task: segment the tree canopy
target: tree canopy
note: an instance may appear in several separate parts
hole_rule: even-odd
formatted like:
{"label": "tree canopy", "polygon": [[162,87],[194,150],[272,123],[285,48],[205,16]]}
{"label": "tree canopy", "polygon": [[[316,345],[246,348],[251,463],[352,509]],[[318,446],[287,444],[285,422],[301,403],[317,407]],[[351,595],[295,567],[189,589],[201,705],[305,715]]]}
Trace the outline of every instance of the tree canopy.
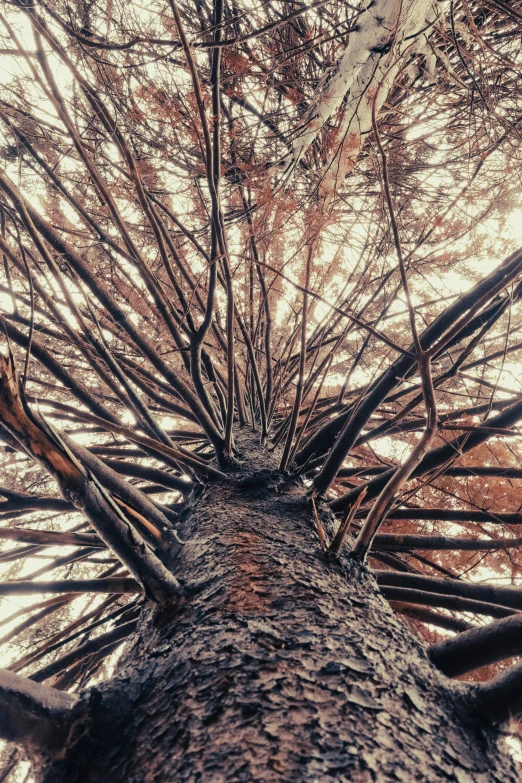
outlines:
{"label": "tree canopy", "polygon": [[120,0],[15,0],[0,12],[0,255],[1,366],[0,555],[4,658],[11,671],[71,693],[110,672],[111,656],[134,629],[143,597],[163,604],[184,589],[170,565],[171,553],[184,545],[176,526],[193,489],[235,469],[237,430],[244,427],[281,456],[279,468],[305,480],[314,509],[328,504],[340,522],[331,541],[316,513],[318,545],[336,556],[354,533],[353,557],[368,563],[391,604],[430,645],[434,663],[450,675],[496,683],[521,650],[519,628],[522,605],[521,386],[522,211],[519,203],[522,166],[521,2],[496,0],[377,0],[373,2],[204,0],[137,3]]}

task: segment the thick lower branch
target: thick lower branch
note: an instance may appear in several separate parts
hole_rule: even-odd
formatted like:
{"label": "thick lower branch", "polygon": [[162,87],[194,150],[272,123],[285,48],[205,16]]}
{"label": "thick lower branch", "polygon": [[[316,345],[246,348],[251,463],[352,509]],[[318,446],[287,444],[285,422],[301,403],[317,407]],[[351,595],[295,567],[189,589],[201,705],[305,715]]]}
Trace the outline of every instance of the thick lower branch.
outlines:
{"label": "thick lower branch", "polygon": [[460,538],[448,536],[437,536],[386,534],[377,534],[373,539],[373,549],[400,552],[406,552],[413,549],[418,550],[436,550],[440,551],[447,550],[454,551],[459,550],[474,551],[500,550],[522,546],[522,539],[518,538],[487,539],[467,538]]}
{"label": "thick lower branch", "polygon": [[56,752],[64,742],[70,729],[72,710],[77,701],[76,697],[37,683],[3,669],[0,672],[0,736],[4,739],[22,745],[26,750],[39,752],[43,751]]}
{"label": "thick lower branch", "polygon": [[455,637],[431,646],[429,650],[429,657],[436,666],[447,675],[451,677],[456,677],[484,666],[518,655],[522,654],[522,614],[518,613],[499,620],[486,626],[469,629]]}
{"label": "thick lower branch", "polygon": [[522,609],[522,588],[491,585],[466,583],[460,580],[436,578],[413,574],[379,570],[375,570],[374,574],[380,586],[390,586],[412,588],[417,591],[422,591],[453,596],[460,596],[518,610]]}
{"label": "thick lower branch", "polygon": [[473,696],[475,708],[491,722],[498,723],[515,718],[519,718],[522,714],[522,662],[510,668],[488,681],[477,686]]}

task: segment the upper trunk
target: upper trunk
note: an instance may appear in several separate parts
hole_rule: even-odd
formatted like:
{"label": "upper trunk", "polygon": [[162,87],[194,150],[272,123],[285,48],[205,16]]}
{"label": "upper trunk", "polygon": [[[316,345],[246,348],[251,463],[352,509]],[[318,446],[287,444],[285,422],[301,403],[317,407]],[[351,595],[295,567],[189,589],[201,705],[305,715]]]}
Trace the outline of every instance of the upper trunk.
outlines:
{"label": "upper trunk", "polygon": [[169,609],[146,606],[137,632],[119,663],[116,676],[84,695],[86,719],[75,725],[61,759],[41,774],[41,779],[51,783],[169,783],[183,781],[320,781],[332,778],[349,781],[457,781],[463,783],[519,780],[512,761],[497,748],[495,732],[484,725],[472,709],[468,686],[449,682],[432,667],[420,646],[385,602],[368,572],[357,564],[330,559],[319,547],[311,507],[303,486],[280,475],[260,452],[252,455],[232,481],[212,483],[199,492],[185,521],[184,538],[189,539],[173,565],[177,577],[186,583],[186,598]]}

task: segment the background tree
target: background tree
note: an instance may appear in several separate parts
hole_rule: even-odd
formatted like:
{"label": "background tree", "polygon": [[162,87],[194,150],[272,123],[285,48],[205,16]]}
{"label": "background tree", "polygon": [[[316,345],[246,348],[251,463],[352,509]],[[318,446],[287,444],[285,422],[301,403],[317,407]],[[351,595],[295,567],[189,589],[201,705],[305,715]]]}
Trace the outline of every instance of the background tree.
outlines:
{"label": "background tree", "polygon": [[519,378],[522,278],[520,189],[522,109],[520,38],[522,3],[497,0],[377,0],[371,3],[215,0],[140,3],[109,0],[18,0],[1,8],[0,232],[3,356],[0,362],[2,641],[6,668],[0,675],[0,736],[9,741],[0,780],[76,781],[315,780],[509,782],[520,778],[505,745],[522,710],[521,451],[522,392]]}

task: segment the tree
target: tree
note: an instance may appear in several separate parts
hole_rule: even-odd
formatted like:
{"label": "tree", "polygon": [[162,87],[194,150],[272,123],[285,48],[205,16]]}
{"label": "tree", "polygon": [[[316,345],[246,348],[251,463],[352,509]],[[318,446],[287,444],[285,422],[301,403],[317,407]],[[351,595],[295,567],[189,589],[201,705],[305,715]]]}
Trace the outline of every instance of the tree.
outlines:
{"label": "tree", "polygon": [[516,229],[521,167],[520,1],[388,0],[343,5],[326,0],[310,3],[162,2],[15,1],[0,12],[3,92],[0,101],[1,314],[4,339],[0,370],[2,597],[19,605],[2,616],[5,668],[0,675],[0,735],[9,742],[0,779],[74,783],[168,781],[515,781],[520,777],[506,744],[522,711],[520,436],[522,409],[518,371],[522,256]]}

